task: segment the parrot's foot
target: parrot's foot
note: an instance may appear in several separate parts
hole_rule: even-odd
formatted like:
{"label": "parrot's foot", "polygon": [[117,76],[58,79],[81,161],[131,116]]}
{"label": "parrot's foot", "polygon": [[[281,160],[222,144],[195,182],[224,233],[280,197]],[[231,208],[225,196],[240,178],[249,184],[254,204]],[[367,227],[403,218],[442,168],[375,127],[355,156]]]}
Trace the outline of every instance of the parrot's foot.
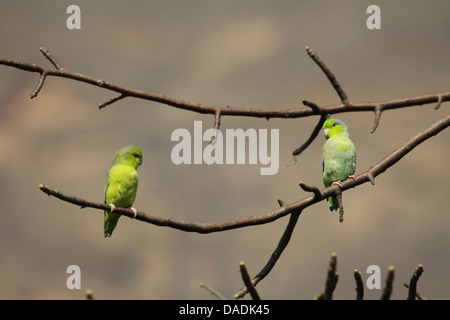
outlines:
{"label": "parrot's foot", "polygon": [[110,210],[111,214],[115,209],[116,208],[114,204],[109,204],[110,208],[111,208]]}
{"label": "parrot's foot", "polygon": [[353,175],[349,175],[348,178],[353,179],[351,180],[355,181],[355,176]]}
{"label": "parrot's foot", "polygon": [[342,182],[340,181],[336,181],[331,184],[333,185],[338,185],[342,190],[343,186],[342,188]]}
{"label": "parrot's foot", "polygon": [[133,211],[134,215],[135,216],[131,219],[135,219],[137,215],[137,210],[135,208],[131,207],[130,209]]}

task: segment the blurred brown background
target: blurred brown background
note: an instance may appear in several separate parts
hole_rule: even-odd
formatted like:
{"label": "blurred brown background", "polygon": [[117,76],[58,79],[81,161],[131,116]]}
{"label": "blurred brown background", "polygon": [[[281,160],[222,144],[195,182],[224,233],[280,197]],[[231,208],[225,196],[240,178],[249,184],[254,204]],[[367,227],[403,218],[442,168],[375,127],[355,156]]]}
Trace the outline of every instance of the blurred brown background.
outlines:
{"label": "blurred brown background", "polygon": [[[259,165],[174,165],[170,159],[172,131],[180,127],[193,131],[193,120],[203,120],[204,129],[213,126],[213,117],[180,110],[152,102],[128,98],[99,111],[96,106],[116,94],[100,88],[61,78],[48,78],[38,98],[28,99],[38,80],[38,74],[0,66],[0,198],[0,299],[83,299],[85,289],[92,288],[97,299],[215,299],[198,285],[203,281],[230,299],[242,285],[238,263],[243,260],[253,276],[264,266],[284,230],[287,218],[265,225],[206,235],[181,232],[122,218],[111,239],[103,238],[103,213],[93,209],[82,209],[43,194],[37,187],[41,183],[89,200],[102,202],[105,176],[119,147],[137,144],[144,152],[144,164],[139,168],[140,183],[134,207],[149,214],[197,222],[219,222],[271,211],[278,207],[277,198],[289,203],[308,196],[298,188],[299,180],[322,187],[321,162],[322,134],[295,162],[290,153],[307,139],[318,117],[287,120],[222,117],[221,129],[233,128],[280,129],[280,169],[276,176],[260,176]],[[39,51],[39,46],[48,49],[66,69],[129,87],[195,102],[219,106],[283,109],[300,107],[304,97],[324,106],[339,103],[338,97],[322,73],[305,52],[305,45],[315,50],[335,74],[352,102],[379,101],[450,90],[449,1],[375,1],[381,8],[381,30],[366,29],[366,9],[374,1],[118,1],[99,2],[79,1],[1,1],[0,6],[0,57],[51,66]],[[263,299],[308,299],[323,291],[330,253],[337,252],[340,278],[334,296],[337,300],[355,298],[353,271],[356,267],[367,281],[366,267],[375,264],[381,267],[383,283],[390,264],[396,267],[393,299],[406,299],[407,289],[403,287],[420,263],[425,269],[417,289],[430,298],[450,297],[449,214],[449,129],[419,146],[377,179],[375,186],[365,184],[344,193],[345,219],[341,225],[323,201],[303,211],[290,243],[270,275],[256,287]],[[357,174],[364,171],[417,133],[448,114],[448,102],[436,111],[429,105],[384,112],[377,131],[370,135],[373,113],[346,113],[335,116],[346,122],[357,149]],[[73,264],[80,266],[82,291],[66,289],[66,267]],[[76,3],[81,9],[81,30],[66,29],[66,7]],[[379,299],[382,291],[365,289],[366,299]]]}

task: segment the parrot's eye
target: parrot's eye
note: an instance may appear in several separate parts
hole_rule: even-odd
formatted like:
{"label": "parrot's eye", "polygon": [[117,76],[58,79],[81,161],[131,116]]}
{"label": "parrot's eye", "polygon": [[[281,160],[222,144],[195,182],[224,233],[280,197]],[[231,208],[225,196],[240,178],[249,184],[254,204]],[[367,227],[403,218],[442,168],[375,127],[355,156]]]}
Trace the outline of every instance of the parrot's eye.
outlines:
{"label": "parrot's eye", "polygon": [[141,158],[140,157],[137,153],[133,153],[132,155],[137,158]]}

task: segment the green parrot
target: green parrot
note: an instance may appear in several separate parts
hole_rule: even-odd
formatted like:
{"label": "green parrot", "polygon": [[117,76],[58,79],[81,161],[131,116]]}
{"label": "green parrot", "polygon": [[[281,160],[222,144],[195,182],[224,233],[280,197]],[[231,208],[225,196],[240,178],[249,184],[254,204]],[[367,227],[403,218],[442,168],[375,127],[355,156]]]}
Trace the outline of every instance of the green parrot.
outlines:
{"label": "green parrot", "polygon": [[[356,168],[356,150],[354,145],[350,138],[347,126],[344,122],[336,119],[329,119],[323,123],[324,134],[326,141],[323,147],[322,165],[323,175],[323,182],[326,188],[327,187],[333,184],[341,185],[341,182],[352,176]],[[330,211],[338,210],[339,206],[336,197],[334,196],[328,198],[329,206]]]}
{"label": "green parrot", "polygon": [[[110,205],[111,209],[112,210],[104,212],[104,237],[111,237],[113,231],[121,215],[113,212],[116,206],[128,208],[132,206],[136,196],[138,184],[138,175],[136,170],[142,163],[142,152],[138,147],[132,146],[128,146],[117,151],[114,158],[112,166],[108,172],[106,179],[104,190],[104,203]],[[136,210],[131,208],[135,214],[136,216]]]}

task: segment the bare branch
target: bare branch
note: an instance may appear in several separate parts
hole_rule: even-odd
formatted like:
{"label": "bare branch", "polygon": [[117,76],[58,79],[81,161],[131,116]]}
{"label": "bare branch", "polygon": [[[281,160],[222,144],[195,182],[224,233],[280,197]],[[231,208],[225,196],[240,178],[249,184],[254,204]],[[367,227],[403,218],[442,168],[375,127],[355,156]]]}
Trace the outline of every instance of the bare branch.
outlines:
{"label": "bare branch", "polygon": [[356,269],[354,271],[354,276],[356,283],[356,300],[363,300],[364,294],[364,287],[361,276],[360,272]]}
{"label": "bare branch", "polygon": [[[310,102],[303,103],[308,107],[282,110],[275,110],[210,106],[198,103],[193,103],[157,94],[124,87],[96,78],[77,73],[71,72],[61,67],[54,57],[45,50],[43,53],[52,63],[58,69],[53,69],[33,64],[20,62],[9,59],[0,59],[0,65],[12,67],[25,71],[32,72],[36,72],[44,75],[40,80],[39,91],[43,84],[43,80],[48,76],[62,77],[86,83],[116,92],[123,95],[121,97],[133,97],[168,105],[173,107],[203,114],[211,114],[215,115],[219,112],[221,116],[240,116],[262,118],[296,118],[307,117],[320,114],[320,115],[333,114],[348,112],[365,112],[369,111],[376,112],[377,107],[386,110],[396,109],[438,102],[439,107],[442,102],[450,101],[450,92],[434,94],[430,94],[409,98],[400,99],[374,103],[350,103],[343,92],[333,75],[330,80],[337,91],[342,93],[339,93],[342,103],[337,105],[325,107],[320,107]],[[331,74],[327,68],[323,69],[324,64],[321,62],[322,69],[329,79]],[[319,62],[317,55],[311,51],[313,60],[317,63]],[[35,97],[38,91],[37,91],[31,96]]]}
{"label": "bare branch", "polygon": [[32,99],[36,97],[41,90],[44,84],[48,73],[44,71],[42,72],[37,85],[35,89],[31,92],[30,97]]}
{"label": "bare branch", "polygon": [[201,282],[200,287],[203,288],[209,292],[220,300],[226,300],[226,298],[220,293],[216,290],[212,288],[206,284]]}
{"label": "bare branch", "polygon": [[[420,300],[430,300],[430,299],[424,296],[420,293],[417,290],[415,296]],[[409,285],[405,283],[403,285],[407,288],[409,288]]]}
{"label": "bare branch", "polygon": [[303,98],[302,102],[304,105],[309,107],[315,112],[318,114],[319,114],[323,113],[321,112],[321,108],[315,103],[311,101],[304,99]]}
{"label": "bare branch", "polygon": [[[179,230],[189,232],[195,232],[205,234],[224,231],[244,227],[268,223],[276,220],[290,213],[291,209],[290,206],[285,206],[278,210],[275,210],[269,213],[256,215],[250,217],[219,223],[196,223],[148,215],[138,210],[135,217],[133,210],[128,208],[116,207],[113,212],[132,218],[158,226],[170,227]],[[86,200],[71,195],[67,195],[57,190],[42,184],[39,186],[40,190],[50,196],[53,196],[63,201],[85,208],[89,207],[99,209],[103,211],[110,210],[110,206],[103,203],[99,203]]]}
{"label": "bare branch", "polygon": [[240,262],[240,268],[242,279],[245,285],[253,300],[261,300],[257,291],[252,282],[245,266],[244,262]]}
{"label": "bare branch", "polygon": [[[254,277],[252,281],[252,285],[255,286],[263,279],[267,276],[275,265],[284,250],[288,244],[296,224],[301,213],[301,211],[291,213],[291,215],[288,224],[276,248],[266,264],[258,274]],[[238,299],[244,297],[248,293],[247,286],[238,291],[233,298]],[[284,206],[284,203],[279,199],[280,206]]]}
{"label": "bare branch", "polygon": [[102,109],[111,104],[117,101],[126,97],[125,95],[121,93],[117,96],[113,97],[106,101],[98,105],[98,108],[101,109]]}
{"label": "bare branch", "polygon": [[49,51],[42,47],[41,46],[40,50],[43,55],[55,66],[55,68],[59,70],[62,69],[61,65],[59,63],[53,55],[51,55]]}
{"label": "bare branch", "polygon": [[299,185],[304,191],[308,192],[312,192],[317,199],[321,197],[321,193],[319,189],[316,187],[307,185],[301,181],[300,180]]}
{"label": "bare branch", "polygon": [[394,275],[394,267],[389,265],[387,277],[383,289],[382,293],[381,300],[389,300],[392,292],[393,283]]}
{"label": "bare branch", "polygon": [[348,102],[348,98],[346,94],[343,90],[339,83],[334,75],[325,64],[317,55],[314,51],[307,46],[306,50],[308,54],[312,59],[321,69],[325,74],[340,98],[342,103],[345,104]]}
{"label": "bare branch", "polygon": [[93,290],[91,289],[87,289],[85,292],[86,301],[87,300],[94,300]]}
{"label": "bare branch", "polygon": [[415,299],[417,292],[417,282],[422,274],[423,272],[423,266],[420,264],[416,269],[412,277],[411,278],[408,293],[407,300],[415,300]]}
{"label": "bare branch", "polygon": [[327,273],[327,277],[325,289],[324,293],[321,294],[318,298],[318,300],[332,300],[332,295],[336,287],[338,280],[337,265],[337,257],[336,253],[332,253],[330,260],[328,269]]}
{"label": "bare branch", "polygon": [[293,151],[292,156],[296,156],[303,152],[315,139],[318,135],[322,128],[322,127],[328,116],[329,115],[323,114],[322,114],[319,120],[307,141],[304,143],[298,148]]}

